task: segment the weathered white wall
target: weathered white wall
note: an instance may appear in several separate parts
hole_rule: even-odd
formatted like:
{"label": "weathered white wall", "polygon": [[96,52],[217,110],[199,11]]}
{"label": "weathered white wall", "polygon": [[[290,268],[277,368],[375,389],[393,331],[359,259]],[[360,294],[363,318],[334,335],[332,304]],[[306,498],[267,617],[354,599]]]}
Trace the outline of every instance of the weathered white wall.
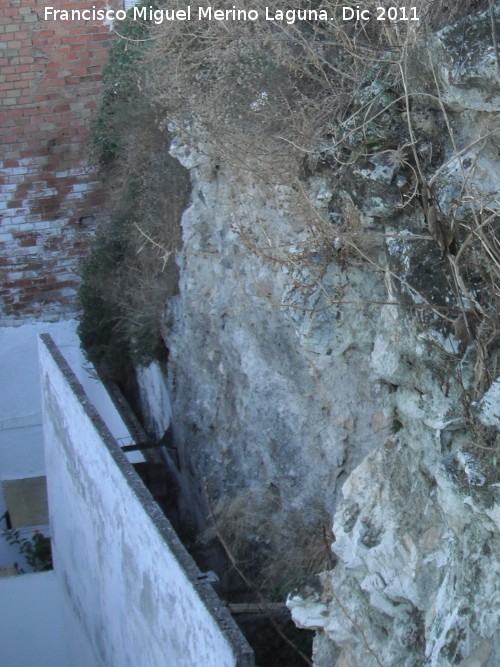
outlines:
{"label": "weathered white wall", "polygon": [[[130,437],[127,429],[102,384],[95,376],[91,366],[84,358],[76,332],[77,323],[74,319],[55,323],[34,322],[17,327],[0,327],[0,479],[15,479],[45,474],[38,361],[38,335],[45,332],[50,334],[56,341],[64,356],[82,384],[89,398],[98,410],[116,439],[123,439],[123,444],[130,444]],[[144,460],[140,453],[134,453],[134,460]],[[4,512],[0,506],[0,515]]]}
{"label": "weathered white wall", "polygon": [[107,407],[111,402],[100,382],[92,378],[82,353],[76,331],[77,322],[73,319],[56,323],[33,322],[17,327],[0,327],[0,479],[14,479],[39,475],[43,475],[45,470],[41,410],[40,386],[38,364],[38,335],[45,332],[51,334],[63,352],[64,356],[78,376],[94,405],[99,404],[110,428],[116,437],[126,433],[126,427],[119,423],[115,409]]}
{"label": "weathered white wall", "polygon": [[0,579],[0,665],[7,667],[49,667],[99,667],[99,663],[94,656],[79,624],[79,620],[68,603],[60,582],[53,571]]}
{"label": "weathered white wall", "polygon": [[[17,327],[0,327],[0,480],[17,479],[45,475],[40,389],[38,366],[38,349],[37,336],[42,331],[49,331],[59,339],[66,339],[72,331],[74,336],[75,322],[68,321],[56,324],[40,323],[32,323]],[[2,535],[7,523],[0,523],[0,567],[11,567],[15,561],[25,571],[30,570],[17,547],[9,544]],[[0,483],[0,517],[7,508]],[[21,531],[21,537],[31,537],[33,528]],[[47,527],[37,526],[45,534],[49,533]]]}
{"label": "weathered white wall", "polygon": [[[37,353],[37,337],[40,327],[34,323],[20,327],[0,327],[0,478],[7,479],[40,475],[44,474],[43,443]],[[54,325],[46,325],[46,330],[54,330]]]}
{"label": "weathered white wall", "polygon": [[53,551],[55,570],[64,582],[73,606],[82,621],[102,664],[107,667],[162,667],[166,665],[216,667],[253,665],[252,652],[237,630],[235,625],[178,541],[172,529],[113,440],[108,430],[84,397],[82,389],[49,339],[44,337],[40,345],[40,356],[49,501],[53,538]]}
{"label": "weathered white wall", "polygon": [[[49,333],[55,339],[65,358],[77,376],[92,404],[98,406],[99,412],[114,436],[122,445],[131,444],[130,434],[101,382],[97,379],[91,365],[84,358],[76,332],[77,323],[74,319],[54,323],[33,322],[17,327],[0,327],[0,481],[45,475],[45,469],[38,360],[38,335],[44,332]],[[0,525],[0,567],[8,567],[17,561],[22,569],[29,570],[23,558],[19,556],[17,547],[8,544],[2,535],[6,525],[4,521]],[[133,462],[145,460],[139,452],[131,452],[126,456]],[[0,517],[7,510],[0,484]],[[48,531],[46,527],[37,526],[47,535]]]}

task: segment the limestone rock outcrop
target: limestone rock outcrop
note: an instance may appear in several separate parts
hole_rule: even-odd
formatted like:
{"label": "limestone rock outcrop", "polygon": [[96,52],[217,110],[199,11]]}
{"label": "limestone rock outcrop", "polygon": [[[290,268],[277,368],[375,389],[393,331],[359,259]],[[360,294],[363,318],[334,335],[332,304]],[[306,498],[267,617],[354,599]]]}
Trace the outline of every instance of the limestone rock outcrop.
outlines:
{"label": "limestone rock outcrop", "polygon": [[[500,78],[489,13],[476,16],[469,32],[466,21],[441,31],[421,56],[417,76],[411,81],[413,137],[407,137],[408,117],[392,105],[387,127],[402,139],[398,146],[366,152],[337,174],[333,147],[321,146],[323,167],[303,177],[303,192],[238,171],[200,148],[186,147],[180,139],[172,147],[173,154],[192,172],[192,204],[183,217],[183,250],[179,257],[180,289],[165,315],[164,334],[170,353],[168,368],[174,429],[183,468],[203,498],[202,479],[213,498],[234,498],[248,491],[275,499],[262,521],[271,533],[282,530],[289,517],[300,515],[297,532],[315,521],[317,508],[333,518],[332,554],[315,590],[291,590],[288,603],[297,626],[316,630],[313,659],[315,667],[453,667],[500,665],[500,499],[497,356],[498,194],[500,187]],[[452,236],[447,245],[438,244],[430,229],[431,205]],[[304,192],[310,212],[330,221],[327,228],[304,223]],[[432,203],[422,204],[423,177],[432,191]]]}

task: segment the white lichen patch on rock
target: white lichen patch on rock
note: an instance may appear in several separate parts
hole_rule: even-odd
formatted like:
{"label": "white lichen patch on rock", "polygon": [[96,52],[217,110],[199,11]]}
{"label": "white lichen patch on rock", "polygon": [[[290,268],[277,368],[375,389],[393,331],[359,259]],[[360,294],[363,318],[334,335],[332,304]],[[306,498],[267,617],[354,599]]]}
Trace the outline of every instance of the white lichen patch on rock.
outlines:
{"label": "white lichen patch on rock", "polygon": [[[447,27],[435,36],[430,46],[437,63],[437,67],[443,86],[443,100],[455,110],[500,111],[500,74],[495,46],[491,40],[491,18],[488,11],[470,21],[467,17],[454,25]],[[500,15],[497,7],[495,12],[497,25]]]}
{"label": "white lichen patch on rock", "polygon": [[478,403],[477,408],[477,414],[481,422],[487,426],[493,426],[500,429],[500,378],[497,378]]}

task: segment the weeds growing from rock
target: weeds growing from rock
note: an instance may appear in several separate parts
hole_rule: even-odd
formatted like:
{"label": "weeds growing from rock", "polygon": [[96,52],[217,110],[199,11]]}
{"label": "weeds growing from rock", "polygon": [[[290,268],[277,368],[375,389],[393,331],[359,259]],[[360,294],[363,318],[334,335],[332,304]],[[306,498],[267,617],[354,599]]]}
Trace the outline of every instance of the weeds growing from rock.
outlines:
{"label": "weeds growing from rock", "polygon": [[153,101],[141,92],[142,64],[147,47],[147,28],[131,20],[121,26],[122,36],[114,45],[104,76],[103,98],[99,114],[94,124],[94,140],[108,190],[107,220],[99,229],[89,255],[82,263],[82,284],[79,295],[83,311],[79,329],[82,344],[90,358],[107,375],[118,379],[128,361],[141,365],[163,356],[166,350],[161,335],[161,319],[167,300],[176,292],[178,277],[175,255],[181,244],[180,218],[189,201],[190,187],[188,172],[168,153],[170,138],[167,132],[159,127],[159,120]]}

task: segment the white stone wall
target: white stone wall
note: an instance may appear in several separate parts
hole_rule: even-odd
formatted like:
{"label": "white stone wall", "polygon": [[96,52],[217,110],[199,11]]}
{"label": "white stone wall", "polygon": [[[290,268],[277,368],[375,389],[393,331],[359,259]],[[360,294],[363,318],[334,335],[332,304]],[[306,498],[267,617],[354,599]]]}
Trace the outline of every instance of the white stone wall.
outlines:
{"label": "white stone wall", "polygon": [[[56,324],[31,323],[18,327],[0,327],[0,481],[41,476],[45,474],[44,453],[38,363],[37,336],[42,330],[67,335],[74,323],[63,322]],[[15,561],[25,572],[30,570],[25,560],[19,553],[18,546],[9,544],[3,535],[7,524],[3,520],[0,524],[0,567],[12,567]],[[0,485],[0,517],[7,508],[1,482]],[[21,537],[30,539],[35,525],[20,531]],[[47,526],[37,526],[45,535],[50,531]]]}
{"label": "white stone wall", "polygon": [[49,667],[100,667],[83,632],[78,619],[70,606],[60,582],[53,571],[0,579],[0,617],[2,621],[0,625],[0,664],[6,667]]}
{"label": "white stone wall", "polygon": [[43,446],[40,397],[38,377],[37,346],[37,335],[40,329],[36,324],[16,328],[12,327],[0,328],[0,479],[12,479],[40,475],[44,475]]}
{"label": "white stone wall", "polygon": [[252,653],[231,619],[178,541],[175,534],[114,442],[108,430],[85,399],[81,387],[48,337],[44,337],[40,347],[40,355],[49,501],[53,538],[53,553],[56,572],[63,580],[72,604],[83,624],[102,665],[106,667],[162,667],[166,665],[216,667],[253,666]]}

